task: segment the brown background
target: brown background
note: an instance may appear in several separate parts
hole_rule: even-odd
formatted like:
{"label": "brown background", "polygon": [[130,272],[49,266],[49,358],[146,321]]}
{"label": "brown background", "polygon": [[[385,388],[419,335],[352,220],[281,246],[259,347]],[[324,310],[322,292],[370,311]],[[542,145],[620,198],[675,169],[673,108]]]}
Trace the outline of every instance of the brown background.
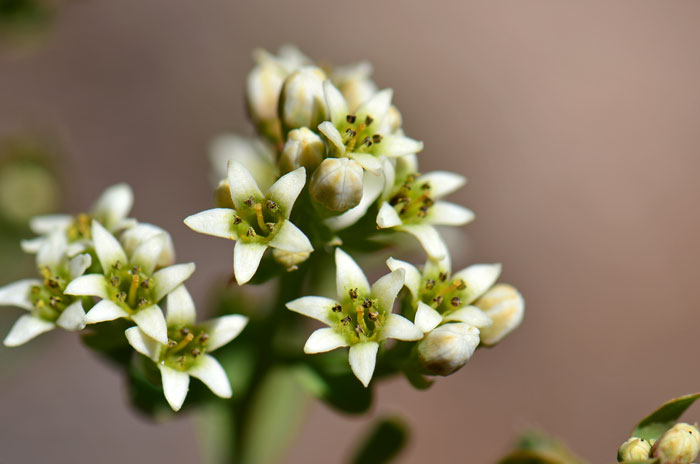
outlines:
{"label": "brown background", "polygon": [[[522,427],[533,425],[559,435],[595,463],[610,462],[635,421],[660,402],[674,395],[700,390],[697,344],[700,210],[697,206],[700,134],[700,3],[693,1],[659,2],[470,1],[240,2],[228,0],[84,0],[63,8],[48,44],[27,56],[5,51],[0,59],[0,128],[39,127],[59,134],[70,153],[69,204],[73,212],[87,207],[102,187],[123,179],[133,185],[137,198],[134,216],[171,229],[181,260],[196,260],[199,269],[191,281],[201,302],[210,279],[229,269],[230,244],[193,234],[181,224],[182,217],[210,206],[206,145],[213,135],[226,131],[249,131],[243,112],[242,87],[253,47],[294,42],[313,57],[339,63],[371,59],[380,86],[393,86],[408,134],[425,141],[422,169],[449,169],[468,175],[471,183],[454,197],[477,211],[478,220],[464,230],[469,253],[456,260],[457,268],[474,261],[503,261],[504,279],[517,285],[527,298],[527,318],[521,329],[493,351],[480,351],[465,369],[426,392],[415,392],[402,379],[380,387],[376,411],[402,413],[414,427],[414,439],[400,462],[494,462]],[[121,379],[82,348],[73,336],[57,333],[3,355],[0,379],[0,463],[70,463],[199,462],[194,419],[186,416],[166,425],[152,426],[125,408]],[[366,422],[346,419],[316,405],[286,463],[339,463]]]}

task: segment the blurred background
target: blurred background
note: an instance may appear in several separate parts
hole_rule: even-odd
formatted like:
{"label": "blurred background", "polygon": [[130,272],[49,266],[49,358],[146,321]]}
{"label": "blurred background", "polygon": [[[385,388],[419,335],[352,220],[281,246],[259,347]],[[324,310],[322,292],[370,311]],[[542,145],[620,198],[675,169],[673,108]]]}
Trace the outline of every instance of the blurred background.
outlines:
{"label": "blurred background", "polygon": [[[0,136],[22,132],[40,133],[60,156],[61,185],[54,186],[70,213],[85,210],[106,185],[127,180],[137,194],[133,216],[163,226],[172,233],[181,260],[198,262],[190,287],[203,307],[212,281],[231,271],[230,244],[193,233],[182,224],[184,216],[211,206],[207,144],[217,133],[252,131],[244,115],[243,85],[254,48],[294,43],[313,58],[342,65],[366,58],[374,64],[377,84],[393,87],[407,134],[426,142],[420,158],[423,170],[446,169],[465,174],[471,182],[452,198],[476,211],[478,220],[464,229],[455,269],[473,262],[504,262],[503,281],[515,284],[526,297],[526,317],[522,327],[495,349],[478,351],[467,367],[420,393],[401,378],[379,387],[374,414],[399,413],[409,420],[414,436],[399,462],[492,462],[505,453],[521,429],[534,426],[557,435],[592,462],[612,462],[617,448],[638,420],[669,397],[700,390],[696,336],[699,313],[700,165],[700,3],[692,0],[671,2],[450,1],[354,2],[292,1],[83,0],[60,2],[40,38],[6,40],[0,48]],[[195,417],[185,414],[166,424],[151,424],[126,407],[123,379],[80,345],[78,337],[56,330],[21,348],[0,350],[0,463],[41,463],[200,462]],[[364,430],[368,419],[345,418],[316,403],[285,463],[340,463]],[[17,259],[18,246],[1,248],[2,284],[26,276],[32,266]],[[3,336],[20,311],[4,308],[0,323]],[[699,408],[690,411],[688,421],[700,420]]]}

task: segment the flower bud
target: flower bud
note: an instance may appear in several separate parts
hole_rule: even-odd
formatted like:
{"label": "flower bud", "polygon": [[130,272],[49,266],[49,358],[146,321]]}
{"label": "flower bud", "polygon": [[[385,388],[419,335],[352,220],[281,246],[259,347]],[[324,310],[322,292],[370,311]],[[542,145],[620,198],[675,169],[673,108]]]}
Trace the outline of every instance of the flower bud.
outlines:
{"label": "flower bud", "polygon": [[377,87],[370,77],[372,70],[371,64],[367,62],[362,62],[352,65],[335,68],[332,74],[332,80],[347,102],[350,111],[355,111],[363,103],[371,98],[377,91]]}
{"label": "flower bud", "polygon": [[697,428],[686,423],[678,423],[662,435],[654,444],[651,450],[651,456],[655,458],[659,458],[659,464],[689,464],[693,462],[698,455],[700,448],[700,433]]}
{"label": "flower bud", "polygon": [[302,127],[288,132],[287,141],[282,151],[280,159],[280,168],[283,173],[290,172],[302,166],[306,168],[307,172],[311,172],[320,164],[323,159],[325,151],[325,145],[320,137],[306,127]]}
{"label": "flower bud", "polygon": [[635,437],[631,437],[620,446],[618,450],[618,462],[633,461],[640,461],[649,459],[651,448],[649,441]]}
{"label": "flower bud", "polygon": [[438,327],[426,334],[424,339],[417,346],[417,354],[420,362],[431,374],[446,376],[452,374],[464,365],[470,359],[480,342],[479,331],[476,327],[463,323],[449,323]]}
{"label": "flower bud", "polygon": [[316,128],[326,117],[326,106],[323,88],[323,83],[326,78],[325,74],[321,69],[310,66],[305,66],[292,74],[284,81],[279,102],[279,117],[285,130],[289,130],[302,127]]}
{"label": "flower bud", "polygon": [[346,158],[326,158],[314,172],[311,178],[309,189],[311,196],[318,202],[330,210],[337,212],[343,212],[359,204],[363,194],[363,168],[357,161]]}
{"label": "flower bud", "polygon": [[279,124],[277,116],[278,99],[286,74],[283,69],[271,60],[267,60],[257,65],[248,75],[246,85],[246,97],[249,113],[251,118],[262,134],[275,139],[280,138],[279,129]]}
{"label": "flower bud", "polygon": [[522,321],[524,314],[524,300],[518,291],[510,285],[506,284],[497,284],[484,294],[473,304],[484,311],[488,317],[492,319],[493,323],[491,326],[482,329],[481,334],[481,342],[487,346],[495,345],[516,328]]}
{"label": "flower bud", "polygon": [[310,254],[309,252],[292,252],[276,248],[273,248],[272,253],[275,260],[282,265],[289,271],[293,271],[297,269],[298,265],[305,261],[309,258]]}

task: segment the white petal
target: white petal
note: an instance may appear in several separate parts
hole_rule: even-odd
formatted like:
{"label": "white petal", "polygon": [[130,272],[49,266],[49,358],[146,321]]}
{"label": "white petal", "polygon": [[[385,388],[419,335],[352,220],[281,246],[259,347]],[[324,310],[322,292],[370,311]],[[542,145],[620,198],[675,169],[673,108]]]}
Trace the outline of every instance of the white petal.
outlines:
{"label": "white petal", "polygon": [[337,333],[333,328],[327,327],[325,328],[318,329],[311,334],[304,347],[304,352],[308,354],[312,354],[330,351],[340,347],[348,346],[345,337]]}
{"label": "white petal", "polygon": [[282,224],[281,228],[277,232],[269,243],[269,246],[295,253],[306,252],[310,253],[314,250],[307,236],[290,221],[285,219]]}
{"label": "white petal", "polygon": [[306,171],[304,167],[300,167],[295,170],[284,175],[273,184],[268,191],[266,197],[276,202],[282,214],[289,219],[294,203],[305,185],[306,179]]}
{"label": "white petal", "polygon": [[98,222],[93,219],[92,226],[92,235],[95,251],[102,266],[105,271],[109,270],[118,260],[122,265],[128,262],[125,252],[117,239]]}
{"label": "white petal", "polygon": [[473,221],[475,217],[474,213],[470,210],[454,203],[437,201],[430,209],[426,217],[426,219],[429,223],[437,225],[445,225],[458,226],[466,224]]}
{"label": "white petal", "polygon": [[105,278],[102,274],[88,274],[79,277],[71,281],[67,286],[64,293],[69,295],[92,296],[96,296],[105,299],[109,298],[107,287],[108,284]]}
{"label": "white petal", "polygon": [[3,342],[5,346],[12,347],[21,345],[43,333],[53,329],[55,324],[33,316],[26,314],[20,317],[14,324]]}
{"label": "white petal", "polygon": [[126,218],[133,204],[133,192],[130,186],[124,183],[120,183],[107,188],[98,199],[93,209],[93,213],[104,225],[107,229],[112,230],[122,219]]}
{"label": "white petal", "polygon": [[195,305],[190,294],[184,285],[180,285],[167,295],[167,309],[166,320],[169,325],[193,325],[196,319],[196,312]]}
{"label": "white petal", "polygon": [[466,178],[458,174],[446,171],[433,171],[420,176],[416,181],[417,186],[426,183],[430,184],[430,189],[431,197],[435,199],[445,196],[461,188],[467,182]]}
{"label": "white petal", "polygon": [[336,270],[336,286],[338,295],[342,300],[347,295],[349,290],[356,289],[361,293],[368,293],[370,289],[369,283],[364,273],[358,265],[349,255],[339,248],[336,248],[335,256]]}
{"label": "white petal", "polygon": [[174,411],[178,411],[184,402],[189,388],[189,376],[187,373],[176,370],[163,365],[158,365],[161,374],[165,398]]}
{"label": "white petal", "polygon": [[468,301],[462,301],[462,304],[469,304],[478,298],[494,285],[501,273],[501,264],[476,264],[468,267],[460,271],[453,276],[453,279],[463,279],[467,286],[466,292],[469,296]]}
{"label": "white petal", "polygon": [[419,302],[415,317],[415,325],[424,333],[430,332],[442,322],[442,315],[435,309],[422,302]]}
{"label": "white petal", "polygon": [[388,199],[393,190],[396,179],[396,170],[393,164],[389,159],[385,158],[382,163],[384,176],[385,181],[384,182],[382,196],[383,199]]}
{"label": "white petal", "polygon": [[227,177],[227,165],[230,160],[234,160],[242,164],[251,174],[259,188],[265,190],[271,186],[277,178],[276,154],[262,140],[231,134],[215,137],[210,146],[210,160],[213,167],[212,182],[215,186],[222,179]]}
{"label": "white petal", "polygon": [[365,170],[377,175],[381,174],[382,170],[382,163],[380,159],[371,154],[359,153],[347,153],[348,157],[358,162],[363,168]]}
{"label": "white petal", "polygon": [[325,136],[328,141],[330,154],[336,157],[344,157],[346,152],[346,147],[343,141],[342,136],[336,127],[329,121],[324,121],[318,126],[318,130]]}
{"label": "white petal", "polygon": [[339,215],[325,219],[324,223],[334,231],[341,230],[355,224],[358,220],[364,216],[369,208],[375,201],[381,193],[383,187],[384,181],[383,177],[365,171],[363,175],[363,194],[360,203],[356,206],[345,212]]}
{"label": "white petal", "polygon": [[162,311],[158,305],[154,305],[138,310],[131,318],[146,335],[163,344],[168,344],[167,325]]}
{"label": "white petal", "polygon": [[148,357],[157,363],[162,347],[158,342],[141,331],[138,326],[134,326],[125,331],[125,335],[130,345],[138,352]]}
{"label": "white petal", "polygon": [[482,344],[490,346],[499,342],[507,335],[520,325],[523,319],[525,307],[524,299],[516,289],[510,285],[506,284],[497,284],[492,288],[475,303],[482,307],[487,316],[493,320],[493,324],[489,327],[484,329],[482,333]]}
{"label": "white petal", "polygon": [[72,216],[63,214],[57,214],[55,215],[45,215],[33,217],[29,222],[30,229],[36,234],[41,235],[45,235],[55,231],[67,228],[73,220]]}
{"label": "white petal", "polygon": [[387,135],[382,140],[379,146],[382,154],[388,157],[398,157],[417,153],[423,150],[423,142],[415,140],[411,138],[400,135]]}
{"label": "white petal", "polygon": [[82,330],[86,326],[85,319],[86,315],[82,305],[82,301],[79,299],[64,309],[64,310],[56,321],[56,325],[66,330],[73,331]]}
{"label": "white petal", "polygon": [[43,284],[39,279],[25,279],[0,287],[0,306],[14,306],[29,310],[35,308],[30,299],[31,289],[34,286],[39,286]]}
{"label": "white petal", "polygon": [[115,303],[107,299],[103,299],[90,309],[86,315],[84,320],[86,324],[90,324],[103,322],[113,320],[120,318],[129,318],[129,313]]}
{"label": "white petal", "polygon": [[233,227],[236,211],[231,209],[223,208],[215,208],[197,213],[186,218],[184,222],[189,228],[197,232],[214,236],[235,240],[239,237]]}
{"label": "white petal", "polygon": [[223,398],[230,398],[232,394],[231,386],[228,378],[223,368],[217,360],[211,356],[204,354],[188,371],[189,375],[197,378],[205,384],[216,395]]}
{"label": "white petal", "polygon": [[379,345],[375,342],[366,342],[352,345],[349,350],[349,363],[354,374],[366,388],[369,385],[375,368],[377,352]]}
{"label": "white petal", "polygon": [[405,281],[405,269],[398,269],[388,274],[381,277],[371,286],[371,293],[373,297],[377,298],[379,307],[390,312],[395,300]]}
{"label": "white petal", "polygon": [[348,106],[341,92],[334,86],[330,80],[326,80],[323,85],[324,95],[327,108],[327,113],[334,125],[338,125],[344,122],[349,112]]}
{"label": "white petal", "polygon": [[398,226],[402,224],[402,221],[399,215],[394,208],[387,202],[383,202],[378,213],[376,220],[377,226],[380,228],[390,228]]}
{"label": "white petal", "polygon": [[25,253],[34,254],[38,252],[45,240],[45,237],[41,236],[42,237],[38,237],[31,239],[21,240],[20,243],[21,248]]}
{"label": "white petal", "polygon": [[42,244],[36,256],[36,262],[38,267],[48,267],[54,270],[58,267],[65,255],[67,243],[66,240],[66,234],[62,231],[57,231],[50,234]]}
{"label": "white petal", "polygon": [[447,248],[444,242],[435,228],[428,224],[413,224],[409,225],[401,225],[398,230],[402,230],[412,235],[418,240],[428,256],[433,259],[441,259],[447,255]]}
{"label": "white petal", "polygon": [[296,299],[286,304],[287,308],[298,313],[320,321],[328,325],[332,324],[330,316],[332,311],[332,307],[338,304],[336,301],[328,298],[317,296],[309,296]]}
{"label": "white petal", "polygon": [[248,323],[248,318],[242,315],[233,314],[235,315],[227,315],[206,321],[201,324],[209,338],[206,345],[207,351],[213,351],[226,344],[238,336]]}
{"label": "white petal", "polygon": [[87,269],[91,266],[92,262],[92,258],[89,254],[85,253],[86,254],[81,254],[72,258],[69,263],[69,276],[71,281],[83,275]]}
{"label": "white petal", "polygon": [[153,236],[139,245],[134,251],[132,257],[131,255],[130,263],[141,267],[146,274],[151,274],[155,268],[163,250],[166,245],[167,239],[166,234],[161,233]]}
{"label": "white petal", "polygon": [[154,295],[154,299],[156,303],[181,284],[191,276],[195,270],[195,263],[186,263],[184,264],[178,264],[166,267],[157,271],[153,274],[153,279],[155,282]]}
{"label": "white petal", "polygon": [[257,200],[262,199],[263,195],[249,171],[241,164],[231,159],[228,166],[228,178],[232,201],[237,209],[241,210],[244,205],[244,201],[251,197]]}
{"label": "white petal", "polygon": [[267,244],[247,243],[240,241],[236,241],[234,248],[234,260],[233,264],[235,277],[239,286],[248,282],[255,274],[258,268],[263,255],[268,246]]}
{"label": "white petal", "polygon": [[374,94],[374,95],[371,99],[361,105],[357,110],[357,116],[361,122],[365,120],[366,116],[370,116],[375,119],[378,123],[382,121],[390,107],[393,94],[393,89],[384,89]]}
{"label": "white petal", "polygon": [[408,341],[414,341],[423,338],[423,332],[411,322],[407,319],[397,314],[389,314],[382,332],[381,337],[382,340],[391,338]]}
{"label": "white petal", "polygon": [[389,258],[386,263],[390,270],[394,271],[398,269],[403,269],[405,273],[404,285],[409,289],[414,299],[418,298],[422,277],[417,268],[410,263],[392,258]]}
{"label": "white petal", "polygon": [[486,314],[486,313],[477,307],[469,305],[459,309],[445,317],[445,321],[453,321],[466,323],[481,329],[491,326],[493,322]]}
{"label": "white petal", "polygon": [[120,235],[120,241],[128,256],[131,256],[136,248],[142,243],[154,236],[160,234],[166,235],[165,244],[157,262],[157,266],[164,267],[171,265],[175,262],[175,253],[172,239],[169,233],[160,227],[147,223],[137,223],[130,227]]}

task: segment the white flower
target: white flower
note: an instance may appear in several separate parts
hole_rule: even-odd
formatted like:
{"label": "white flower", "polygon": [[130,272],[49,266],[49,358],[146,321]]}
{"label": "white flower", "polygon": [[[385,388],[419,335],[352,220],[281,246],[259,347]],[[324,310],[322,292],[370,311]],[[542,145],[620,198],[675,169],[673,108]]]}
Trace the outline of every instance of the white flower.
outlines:
{"label": "white flower", "polygon": [[466,178],[450,172],[436,171],[421,175],[396,171],[391,163],[384,163],[385,186],[377,219],[378,227],[384,229],[390,228],[409,233],[419,241],[430,258],[443,259],[447,251],[443,241],[434,225],[449,225],[456,226],[465,224],[475,219],[472,211],[456,204],[439,200],[443,197],[453,192],[466,183]]}
{"label": "white flower", "polygon": [[343,95],[348,105],[349,111],[354,111],[363,103],[367,101],[376,93],[378,89],[376,85],[370,77],[372,72],[372,65],[368,62],[365,61],[349,65],[336,67],[332,70],[331,79],[333,83]]}
{"label": "white flower", "polygon": [[436,328],[427,334],[424,339],[420,341],[416,347],[416,351],[420,362],[431,374],[446,376],[453,373],[464,365],[472,356],[480,342],[479,329],[469,324],[463,323],[447,323]]}
{"label": "white flower", "polygon": [[518,327],[522,321],[524,316],[525,305],[524,300],[520,293],[513,286],[506,284],[496,284],[472,304],[480,309],[492,320],[492,324],[482,329],[481,334],[481,343],[487,346],[491,346],[498,343],[510,333]]}
{"label": "white flower", "polygon": [[279,176],[279,169],[276,162],[276,155],[273,148],[263,141],[259,139],[231,134],[216,137],[210,147],[210,161],[213,168],[211,178],[213,185],[217,185],[223,179],[227,178],[228,162],[232,160],[244,165],[249,171],[259,187],[265,190],[269,188]]}
{"label": "white flower", "polygon": [[153,338],[163,343],[167,343],[167,330],[165,320],[159,305],[160,301],[194,273],[194,263],[172,265],[158,270],[156,268],[166,246],[167,240],[166,234],[158,233],[138,245],[130,255],[126,253],[119,241],[98,222],[93,220],[91,230],[95,251],[102,269],[102,273],[84,275],[70,282],[65,290],[66,294],[84,296],[94,296],[102,299],[86,313],[85,322],[91,324],[122,318],[133,320],[143,331]]}
{"label": "white flower", "polygon": [[183,222],[194,231],[237,241],[234,247],[234,274],[239,285],[243,285],[251,279],[256,272],[263,254],[268,247],[276,248],[295,253],[313,252],[313,248],[306,235],[289,220],[293,206],[306,181],[305,171],[303,167],[284,175],[273,184],[264,195],[247,169],[238,162],[230,161],[228,171],[228,179],[231,197],[235,209],[221,208],[206,210],[188,217]]}
{"label": "white flower", "polygon": [[355,261],[338,247],[335,252],[336,270],[337,300],[316,296],[302,297],[286,304],[288,309],[318,320],[329,326],[317,330],[311,334],[304,348],[305,353],[318,353],[349,346],[349,364],[354,374],[366,387],[369,383],[374,371],[377,353],[380,343],[389,338],[411,341],[422,338],[422,333],[413,323],[401,316],[392,312],[395,299],[404,283],[405,272],[401,269],[392,272],[380,278],[370,287],[366,277]]}
{"label": "white flower", "polygon": [[169,266],[175,263],[175,253],[173,241],[169,233],[161,227],[146,223],[138,222],[119,235],[119,239],[127,255],[131,256],[140,245],[145,242],[158,235],[163,235],[164,241],[161,253],[157,258],[156,263],[156,267],[160,268]]}
{"label": "white flower", "polygon": [[202,322],[196,323],[195,307],[191,297],[184,285],[180,285],[167,296],[167,343],[162,343],[150,337],[137,326],[126,330],[126,337],[135,350],[153,360],[160,369],[165,397],[173,410],[178,411],[181,407],[188,392],[190,376],[198,378],[216,395],[223,398],[230,398],[232,394],[230,383],[224,370],[217,360],[208,354],[229,342],[239,335],[248,322],[248,318],[241,315],[228,315]]}
{"label": "white flower", "polygon": [[326,78],[325,74],[320,68],[313,66],[303,66],[289,76],[284,82],[279,99],[279,117],[284,132],[303,127],[314,128],[326,119],[326,105],[324,99],[323,84]]}
{"label": "white flower", "polygon": [[0,305],[16,306],[29,311],[18,319],[4,340],[5,346],[17,346],[23,344],[42,333],[53,329],[57,326],[71,331],[83,329],[85,313],[80,299],[64,293],[67,283],[82,275],[91,264],[90,254],[82,254],[69,259],[66,255],[67,247],[64,233],[59,231],[48,236],[39,249],[36,260],[41,279],[25,279],[0,288]]}

